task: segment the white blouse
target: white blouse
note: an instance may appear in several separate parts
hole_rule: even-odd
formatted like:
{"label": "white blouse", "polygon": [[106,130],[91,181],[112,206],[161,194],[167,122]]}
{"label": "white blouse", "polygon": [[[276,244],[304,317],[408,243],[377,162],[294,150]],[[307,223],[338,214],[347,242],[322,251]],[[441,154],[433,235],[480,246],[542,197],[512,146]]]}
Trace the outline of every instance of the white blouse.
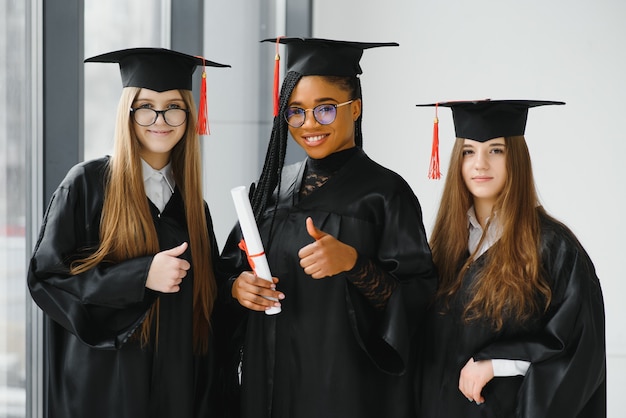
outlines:
{"label": "white blouse", "polygon": [[147,197],[152,201],[159,210],[161,213],[173,194],[175,185],[174,175],[171,167],[171,163],[168,163],[162,170],[156,170],[142,159],[142,167],[144,184]]}

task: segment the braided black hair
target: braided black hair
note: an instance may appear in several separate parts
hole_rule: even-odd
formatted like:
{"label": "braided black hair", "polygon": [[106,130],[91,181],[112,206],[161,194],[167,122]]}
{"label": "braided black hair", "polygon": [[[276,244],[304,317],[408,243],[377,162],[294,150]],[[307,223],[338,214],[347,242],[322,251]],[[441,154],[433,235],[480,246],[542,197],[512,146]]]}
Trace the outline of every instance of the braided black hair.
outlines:
{"label": "braided black hair", "polygon": [[358,118],[355,122],[355,143],[358,148],[363,148],[362,120],[363,116],[363,107],[362,92],[360,80],[358,77],[354,77],[353,80],[356,80],[355,83],[356,84],[354,94],[355,92],[355,97],[361,99],[361,112]]}

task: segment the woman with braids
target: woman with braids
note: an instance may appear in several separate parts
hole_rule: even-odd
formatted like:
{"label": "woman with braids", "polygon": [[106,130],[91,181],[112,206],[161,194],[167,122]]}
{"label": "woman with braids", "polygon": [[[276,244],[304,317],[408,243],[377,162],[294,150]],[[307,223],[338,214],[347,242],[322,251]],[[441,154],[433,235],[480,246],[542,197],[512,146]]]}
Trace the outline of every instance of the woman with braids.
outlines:
{"label": "woman with braids", "polygon": [[499,101],[452,102],[437,104],[452,108],[457,138],[453,149],[440,207],[430,242],[440,281],[432,314],[429,318],[428,348],[420,360],[423,366],[421,389],[421,417],[430,418],[516,417],[521,418],[606,418],[605,326],[602,291],[591,260],[572,232],[564,225],[548,215],[539,203],[532,173],[531,162],[524,135],[528,109],[535,106],[564,104],[547,101],[503,100]]}
{"label": "woman with braids", "polygon": [[[241,235],[238,226],[233,231],[221,255],[233,264],[232,299],[246,318],[241,379],[241,416],[245,418],[274,417],[306,418],[311,417],[413,417],[410,369],[418,349],[409,343],[436,285],[436,278],[422,220],[420,204],[410,187],[400,176],[369,159],[362,148],[361,124],[362,104],[359,61],[364,49],[398,44],[359,43],[317,39],[279,38],[287,48],[287,69],[263,171],[251,199],[274,281],[264,281],[253,274],[238,246]],[[288,133],[308,155],[304,161],[283,168]],[[272,306],[281,306],[281,312],[272,316],[263,312]]]}
{"label": "woman with braids", "polygon": [[47,348],[46,417],[156,418],[203,417],[215,416],[210,399],[215,371],[213,341],[210,325],[217,285],[213,267],[219,256],[210,215],[202,196],[199,140],[192,89],[192,74],[197,66],[226,66],[174,51],[156,48],[134,48],[91,57],[86,62],[119,63],[124,87],[119,103],[113,156],[80,163],[71,169],[51,198],[30,264],[28,283],[32,297],[45,313],[47,320]]}

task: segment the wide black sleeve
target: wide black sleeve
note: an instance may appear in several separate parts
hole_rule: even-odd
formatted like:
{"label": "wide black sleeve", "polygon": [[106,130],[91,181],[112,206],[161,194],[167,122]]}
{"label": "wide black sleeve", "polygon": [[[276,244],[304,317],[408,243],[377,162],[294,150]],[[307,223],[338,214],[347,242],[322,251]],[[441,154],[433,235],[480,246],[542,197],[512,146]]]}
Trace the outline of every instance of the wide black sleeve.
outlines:
{"label": "wide black sleeve", "polygon": [[94,204],[94,200],[102,199],[101,191],[94,196],[94,190],[99,188],[74,169],[55,192],[46,211],[38,240],[30,262],[27,280],[32,298],[47,315],[86,344],[98,348],[119,348],[128,338],[143,319],[148,309],[156,297],[156,293],[145,288],[148,270],[152,261],[152,256],[141,257],[118,263],[103,263],[77,276],[70,273],[71,262],[93,250],[97,245],[101,205]]}
{"label": "wide black sleeve", "polygon": [[415,349],[411,344],[412,337],[423,324],[424,315],[436,287],[437,278],[426,236],[422,220],[421,208],[417,199],[407,185],[405,189],[391,195],[385,200],[377,239],[375,255],[370,258],[377,267],[385,272],[386,280],[395,280],[397,284],[388,298],[384,310],[374,313],[371,303],[363,303],[363,293],[355,288],[352,284],[348,285],[350,316],[359,343],[381,370],[394,374],[402,374],[406,369],[411,351]]}
{"label": "wide black sleeve", "polygon": [[352,269],[345,273],[346,278],[364,295],[377,310],[383,310],[386,306],[389,299],[398,285],[396,279],[389,274],[383,269],[379,267],[370,259],[358,254],[356,262]]}
{"label": "wide black sleeve", "polygon": [[592,263],[585,251],[568,231],[557,228],[543,244],[544,266],[551,283],[552,301],[540,332],[524,340],[502,342],[488,346],[476,355],[474,359],[504,358],[530,361],[531,365],[524,379],[519,395],[518,417],[525,418],[560,416],[566,417],[606,417],[606,379],[605,318],[602,291]]}

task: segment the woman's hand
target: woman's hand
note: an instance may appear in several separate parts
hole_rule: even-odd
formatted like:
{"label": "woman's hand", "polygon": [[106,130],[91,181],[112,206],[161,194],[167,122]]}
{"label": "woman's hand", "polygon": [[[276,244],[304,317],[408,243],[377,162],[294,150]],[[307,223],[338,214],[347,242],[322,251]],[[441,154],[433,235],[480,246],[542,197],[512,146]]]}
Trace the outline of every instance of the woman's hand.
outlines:
{"label": "woman's hand", "polygon": [[179,291],[182,280],[186,275],[191,266],[189,262],[178,257],[184,253],[188,245],[186,242],[171,249],[157,253],[154,257],[149,269],[145,287],[157,291],[164,293],[174,293]]}
{"label": "woman's hand", "polygon": [[485,401],[481,393],[484,387],[494,376],[493,368],[491,360],[474,361],[471,357],[469,360],[460,372],[459,389],[470,402],[475,401],[478,405]]}
{"label": "woman's hand", "polygon": [[353,268],[357,260],[358,255],[356,249],[340,241],[315,227],[313,221],[310,217],[306,219],[306,227],[309,234],[315,241],[299,250],[300,264],[306,274],[310,275],[315,279],[319,279],[335,275]]}
{"label": "woman's hand", "polygon": [[279,278],[273,277],[271,282],[267,280],[260,278],[250,271],[246,271],[241,273],[233,283],[231,293],[233,297],[237,299],[242,306],[255,311],[265,311],[272,307],[281,307],[280,302],[267,299],[268,298],[274,298],[278,300],[284,299],[284,294],[276,290],[276,284]]}

